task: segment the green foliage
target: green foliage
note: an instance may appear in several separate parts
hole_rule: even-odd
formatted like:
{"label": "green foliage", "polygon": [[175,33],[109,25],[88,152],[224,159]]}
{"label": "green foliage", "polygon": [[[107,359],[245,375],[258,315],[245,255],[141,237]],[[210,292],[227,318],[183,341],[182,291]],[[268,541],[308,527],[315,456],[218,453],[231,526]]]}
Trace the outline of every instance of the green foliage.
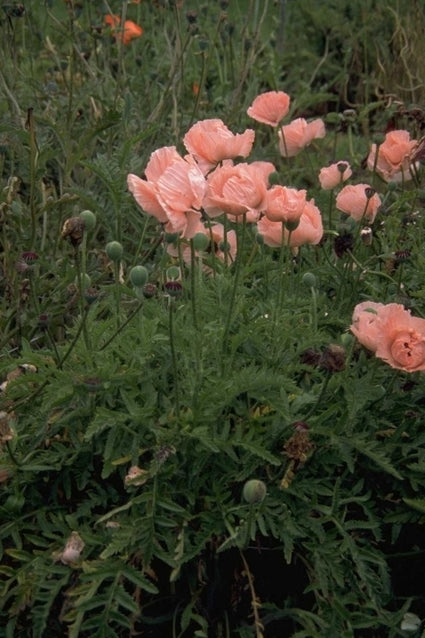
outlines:
{"label": "green foliage", "polygon": [[[409,609],[423,617],[423,548],[425,444],[423,374],[393,370],[358,346],[348,334],[354,304],[366,299],[403,303],[417,316],[424,316],[423,167],[412,182],[390,187],[363,167],[373,131],[384,131],[388,125],[407,126],[414,137],[423,134],[423,112],[411,106],[422,99],[423,20],[418,2],[258,2],[202,3],[161,0],[137,3],[26,2],[2,4],[0,81],[5,99],[0,104],[1,333],[0,348],[0,625],[6,638],[164,636],[265,636],[319,637],[402,636],[401,623]],[[292,94],[291,116],[328,115],[328,137],[289,162],[280,157],[270,131],[249,120],[256,133],[255,159],[274,162],[281,182],[307,189],[322,211],[327,233],[319,246],[304,246],[296,253],[260,245],[253,225],[235,224],[239,250],[235,265],[218,259],[208,245],[184,262],[191,243],[167,238],[159,224],[141,212],[125,189],[127,173],[142,175],[151,153],[161,145],[182,147],[182,137],[195,120],[218,117],[238,132],[249,122],[245,111],[256,95],[273,88]],[[369,245],[362,243],[358,224],[337,217],[329,193],[318,189],[318,168],[341,156],[351,162],[357,181],[370,180],[384,200]],[[124,47],[103,20],[110,10],[143,25],[144,35]],[[268,491],[263,500],[247,503],[242,488],[251,478],[261,481]],[[323,366],[323,354],[331,343],[344,349],[344,364],[338,369]],[[351,246],[336,256],[334,239],[352,238]],[[95,213],[89,228],[79,214],[88,208]],[[115,258],[106,247],[119,243],[124,250]],[[401,576],[409,564],[413,588]],[[393,86],[393,56],[397,62],[397,84]],[[143,279],[135,278],[133,267],[143,268]]]}

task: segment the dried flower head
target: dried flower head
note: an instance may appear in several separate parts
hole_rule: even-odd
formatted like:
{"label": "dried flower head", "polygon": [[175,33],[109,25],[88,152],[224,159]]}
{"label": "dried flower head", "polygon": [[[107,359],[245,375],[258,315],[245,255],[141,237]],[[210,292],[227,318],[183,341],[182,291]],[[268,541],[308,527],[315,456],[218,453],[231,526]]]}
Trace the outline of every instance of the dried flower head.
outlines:
{"label": "dried flower head", "polygon": [[81,242],[83,238],[84,231],[85,225],[84,220],[80,217],[71,217],[66,220],[64,224],[62,229],[61,236],[64,239],[68,238],[71,243],[74,247],[78,246]]}
{"label": "dried flower head", "polygon": [[137,466],[131,466],[126,476],[125,477],[124,482],[126,486],[131,485],[136,486],[140,486],[146,483],[149,474],[148,471]]}
{"label": "dried flower head", "polygon": [[324,370],[331,372],[337,372],[345,370],[346,358],[346,353],[343,347],[337,344],[329,344],[324,350],[320,358],[319,362],[319,366]]}
{"label": "dried flower head", "polygon": [[79,560],[81,554],[85,546],[84,542],[78,533],[78,532],[73,531],[70,536],[67,542],[63,551],[59,556],[60,561],[67,565],[71,565],[75,563]]}

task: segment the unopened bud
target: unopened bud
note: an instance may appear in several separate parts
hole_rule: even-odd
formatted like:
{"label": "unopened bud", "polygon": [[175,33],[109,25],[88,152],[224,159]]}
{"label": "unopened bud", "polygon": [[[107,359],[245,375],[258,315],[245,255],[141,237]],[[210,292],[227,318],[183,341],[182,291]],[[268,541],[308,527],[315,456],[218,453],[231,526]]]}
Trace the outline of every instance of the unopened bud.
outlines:
{"label": "unopened bud", "polygon": [[310,272],[305,272],[302,277],[302,281],[307,287],[311,288],[315,288],[317,285],[317,280],[316,276],[312,273]]}
{"label": "unopened bud", "polygon": [[96,224],[96,216],[92,211],[88,210],[83,210],[85,211],[80,212],[79,216],[84,222],[84,226],[87,231],[93,230]]}
{"label": "unopened bud", "polygon": [[209,237],[205,234],[201,232],[195,234],[192,240],[192,244],[194,249],[198,251],[205,251],[208,247],[210,243],[210,241]]}
{"label": "unopened bud", "polygon": [[105,250],[107,255],[112,261],[117,262],[121,259],[123,252],[123,248],[121,243],[117,241],[112,241],[106,244]]}
{"label": "unopened bud", "polygon": [[263,481],[256,479],[252,479],[247,481],[244,485],[242,494],[245,501],[250,504],[261,503],[264,499],[266,495],[267,491],[266,485]]}
{"label": "unopened bud", "polygon": [[138,265],[133,267],[130,271],[129,275],[131,283],[137,288],[143,288],[147,282],[148,276],[148,271],[143,265]]}

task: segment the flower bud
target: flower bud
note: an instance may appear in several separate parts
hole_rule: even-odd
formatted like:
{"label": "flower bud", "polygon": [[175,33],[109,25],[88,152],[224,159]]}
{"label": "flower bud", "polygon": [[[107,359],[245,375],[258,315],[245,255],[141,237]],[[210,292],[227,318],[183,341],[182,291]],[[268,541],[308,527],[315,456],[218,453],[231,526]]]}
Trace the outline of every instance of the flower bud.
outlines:
{"label": "flower bud", "polygon": [[263,481],[256,479],[252,479],[247,481],[244,485],[242,494],[245,501],[250,504],[261,503],[264,499],[266,495],[267,491],[266,486]]}
{"label": "flower bud", "polygon": [[307,287],[311,288],[315,288],[317,285],[317,280],[316,276],[312,273],[310,272],[305,272],[302,277],[302,281]]}
{"label": "flower bud", "polygon": [[148,283],[144,285],[142,290],[143,294],[144,297],[149,299],[155,297],[157,293],[157,286],[152,283]]}
{"label": "flower bud", "polygon": [[182,289],[183,291],[182,285],[179,281],[173,280],[169,280],[164,284],[164,288],[167,294],[171,297],[177,298],[178,297],[182,294]]}
{"label": "flower bud", "polygon": [[137,288],[143,288],[147,282],[148,276],[148,271],[143,265],[138,265],[133,267],[130,271],[129,275],[131,283]]}
{"label": "flower bud", "polygon": [[181,274],[180,269],[178,266],[170,266],[167,270],[166,275],[168,280],[173,280],[173,281],[177,280],[181,278]]}
{"label": "flower bud", "polygon": [[194,235],[194,236],[192,240],[192,244],[195,250],[200,251],[205,251],[208,247],[210,243],[210,240],[208,236],[209,235],[199,232]]}
{"label": "flower bud", "polygon": [[123,253],[123,249],[122,244],[117,241],[112,241],[108,243],[107,244],[105,248],[108,258],[115,262],[118,262],[121,258]]}
{"label": "flower bud", "polygon": [[88,231],[89,231],[93,230],[96,224],[96,216],[92,211],[88,210],[83,210],[85,211],[80,212],[79,216],[84,222],[84,228]]}

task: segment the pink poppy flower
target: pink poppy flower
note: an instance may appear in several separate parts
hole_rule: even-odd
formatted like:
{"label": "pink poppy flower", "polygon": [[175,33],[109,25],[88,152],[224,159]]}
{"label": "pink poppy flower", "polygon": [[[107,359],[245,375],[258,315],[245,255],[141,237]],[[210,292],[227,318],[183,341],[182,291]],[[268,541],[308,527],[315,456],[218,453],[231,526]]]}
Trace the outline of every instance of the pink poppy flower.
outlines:
{"label": "pink poppy flower", "polygon": [[338,194],[336,198],[336,206],[340,211],[349,215],[357,221],[363,221],[369,224],[373,222],[381,204],[381,200],[378,194],[367,184],[357,184],[355,185],[346,185]]}
{"label": "pink poppy flower", "polygon": [[276,222],[289,222],[296,223],[300,218],[306,204],[306,190],[299,190],[279,185],[276,185],[267,191],[266,199],[267,203],[265,214],[269,220]]}
{"label": "pink poppy flower", "polygon": [[252,104],[247,110],[247,115],[259,122],[275,127],[278,126],[279,122],[289,113],[290,97],[284,91],[270,91],[259,95],[255,98]]}
{"label": "pink poppy flower", "polygon": [[[382,304],[371,302],[363,302],[355,307],[353,315],[353,322],[350,328],[361,344],[375,353],[377,357],[383,360],[394,368],[403,370],[407,372],[421,371],[425,370],[425,319],[412,317],[409,311],[399,304]],[[366,317],[368,313],[372,318]]]}
{"label": "pink poppy flower", "polygon": [[156,218],[159,222],[164,223],[168,221],[167,214],[158,198],[158,192],[157,181],[168,167],[176,160],[182,159],[174,146],[159,148],[151,154],[150,159],[146,167],[145,172],[146,179],[143,179],[133,174],[129,174],[127,178],[127,184],[129,189],[139,206],[148,214]]}
{"label": "pink poppy flower", "polygon": [[251,213],[254,217],[264,210],[266,205],[266,193],[268,185],[268,177],[275,169],[271,163],[265,162],[255,162],[251,164],[243,163],[235,165],[228,163],[215,169],[207,178],[207,189],[203,204],[205,210],[209,216],[214,217],[224,213],[233,216],[237,216]]}
{"label": "pink poppy flower", "polygon": [[179,159],[175,161],[165,170],[157,181],[158,199],[166,213],[169,223],[166,228],[168,232],[177,232],[188,239],[194,235],[194,228],[201,215],[200,211],[206,189],[206,181],[202,172],[199,167],[190,155],[183,159]]}
{"label": "pink poppy flower", "polygon": [[240,157],[246,158],[251,152],[255,136],[255,132],[251,129],[247,129],[243,134],[233,134],[220,119],[207,119],[196,123],[192,126],[183,138],[183,142],[186,148],[195,158],[204,174],[209,172],[213,168],[222,160]]}
{"label": "pink poppy flower", "polygon": [[284,232],[283,243],[292,247],[297,247],[306,244],[318,244],[322,238],[323,234],[323,228],[322,219],[320,211],[315,204],[313,198],[305,203],[297,228],[290,233],[281,222],[276,222],[270,221],[267,216],[263,216],[257,223],[257,231],[263,238],[265,244],[271,247],[278,247],[282,246],[282,231]]}
{"label": "pink poppy flower", "polygon": [[[386,134],[384,142],[378,148],[376,144],[372,144],[370,152],[367,161],[367,165],[370,170],[374,170],[376,161],[376,170],[386,182],[393,181],[399,182],[403,180],[410,180],[412,177],[410,169],[412,162],[412,156],[418,144],[417,140],[411,140],[409,132],[405,130],[395,130]],[[376,159],[376,153],[378,153],[378,157]]]}
{"label": "pink poppy flower", "polygon": [[302,149],[310,144],[315,138],[323,138],[326,134],[324,122],[319,118],[308,123],[304,118],[299,118],[294,120],[289,124],[281,127],[278,133],[279,137],[279,149],[282,156],[287,157],[292,157],[298,154]]}
{"label": "pink poppy flower", "polygon": [[403,306],[396,304],[384,304],[371,301],[366,301],[357,304],[353,311],[352,324],[350,329],[361,344],[371,351],[375,352],[377,347],[378,340],[381,333],[381,327],[382,321],[388,313],[398,308],[403,308]]}
{"label": "pink poppy flower", "polygon": [[321,169],[319,173],[319,179],[321,187],[326,190],[330,190],[338,186],[343,182],[350,178],[352,174],[352,171],[349,163],[344,161],[339,161]]}
{"label": "pink poppy flower", "polygon": [[163,147],[152,154],[145,171],[146,181],[132,174],[128,174],[127,181],[130,191],[144,211],[155,217],[162,223],[167,223],[166,228],[167,232],[177,232],[188,238],[192,235],[194,226],[200,217],[200,211],[206,187],[206,182],[203,174],[196,162],[190,155],[183,159],[173,147]]}

